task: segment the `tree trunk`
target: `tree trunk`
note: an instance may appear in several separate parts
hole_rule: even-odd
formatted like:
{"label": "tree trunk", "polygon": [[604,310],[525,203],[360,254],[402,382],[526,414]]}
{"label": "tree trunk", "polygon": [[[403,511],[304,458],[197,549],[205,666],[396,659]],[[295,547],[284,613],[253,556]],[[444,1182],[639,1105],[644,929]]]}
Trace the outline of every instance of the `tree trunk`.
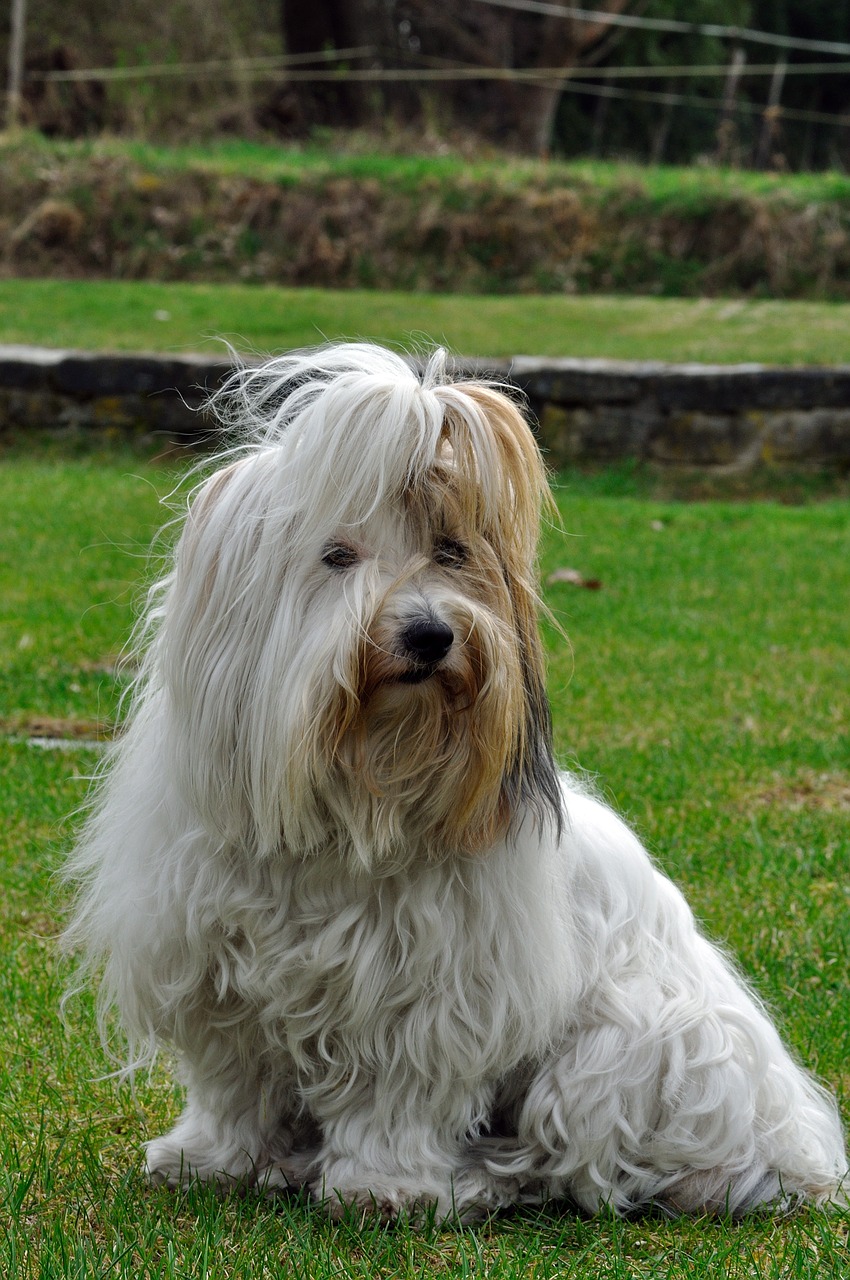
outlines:
{"label": "tree trunk", "polygon": [[[321,53],[329,49],[343,49],[362,45],[357,19],[359,7],[342,0],[281,0],[279,12],[284,51],[288,54]],[[367,114],[363,85],[328,82],[312,84],[303,82],[287,92],[296,99],[299,112],[307,123],[350,125],[362,124]],[[328,63],[317,61],[316,67],[326,70]],[[309,69],[310,63],[304,63],[300,69]]]}
{"label": "tree trunk", "polygon": [[555,118],[562,90],[561,83],[550,83],[532,84],[518,88],[516,96],[522,104],[516,120],[516,143],[520,150],[540,156],[547,155],[550,147]]}
{"label": "tree trunk", "polygon": [[[565,81],[569,78],[570,71],[588,57],[595,46],[611,32],[611,26],[602,18],[593,23],[559,15],[537,16],[515,11],[511,16],[513,27],[512,43],[516,65],[543,69],[552,68],[555,74],[551,80],[516,87],[517,112],[515,130],[518,146],[537,155],[546,155],[550,147],[557,109]],[[629,0],[596,0],[592,10],[607,14],[617,14],[627,7]]]}

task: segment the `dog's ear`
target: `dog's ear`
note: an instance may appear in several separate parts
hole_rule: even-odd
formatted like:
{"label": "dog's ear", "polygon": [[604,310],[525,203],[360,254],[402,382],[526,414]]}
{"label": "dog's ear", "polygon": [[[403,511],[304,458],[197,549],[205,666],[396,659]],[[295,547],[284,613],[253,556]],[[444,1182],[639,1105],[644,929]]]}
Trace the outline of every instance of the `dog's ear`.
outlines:
{"label": "dog's ear", "polygon": [[538,614],[540,606],[537,576],[537,557],[542,513],[555,515],[555,507],[542,457],[529,425],[516,403],[493,387],[477,383],[459,384],[447,389],[444,429],[460,483],[458,493],[465,521],[482,533],[499,559],[512,597],[518,631],[528,639],[528,651],[542,678],[542,653],[538,664],[535,658]]}
{"label": "dog's ear", "polygon": [[494,388],[476,383],[461,383],[447,389],[445,429],[455,467],[466,482],[460,485],[460,499],[469,509],[463,514],[481,529],[498,558],[509,597],[524,689],[522,724],[518,726],[516,754],[503,782],[503,808],[512,815],[519,807],[532,811],[538,820],[551,819],[559,830],[562,822],[562,800],[557,768],[553,759],[551,717],[545,682],[545,660],[538,624],[541,602],[538,583],[537,560],[541,513],[556,513],[542,457],[528,422],[514,401]]}
{"label": "dog's ear", "polygon": [[194,591],[196,611],[186,622],[190,625],[199,622],[214,592],[217,579],[225,572],[230,578],[247,572],[258,547],[263,528],[262,511],[249,508],[251,493],[256,487],[250,475],[252,458],[244,457],[230,463],[212,474],[197,487],[190,501],[176,555],[177,576]]}
{"label": "dog's ear", "polygon": [[[542,457],[527,420],[516,403],[494,387],[479,383],[459,383],[445,389],[446,412],[444,430],[450,441],[456,465],[471,481],[470,492],[476,492],[479,506],[478,516],[486,521],[488,538],[529,564],[536,557],[541,510],[551,510],[554,506]],[[471,405],[475,416],[457,411],[461,399]],[[479,422],[486,426],[483,432],[475,429]],[[458,430],[460,417],[464,422],[465,430]]]}
{"label": "dog's ear", "polygon": [[[255,712],[257,673],[263,663],[268,637],[273,634],[288,552],[282,520],[269,527],[275,487],[267,458],[258,453],[247,455],[211,475],[195,492],[176,551],[159,639],[166,690],[173,707],[180,745],[176,766],[196,808],[210,827],[228,841],[256,842],[256,777],[263,754],[256,724],[265,708]],[[266,543],[274,543],[274,555],[267,554]]]}
{"label": "dog's ear", "polygon": [[239,459],[214,472],[196,487],[190,499],[182,536],[188,547],[199,537],[224,498],[226,490],[246,460]]}

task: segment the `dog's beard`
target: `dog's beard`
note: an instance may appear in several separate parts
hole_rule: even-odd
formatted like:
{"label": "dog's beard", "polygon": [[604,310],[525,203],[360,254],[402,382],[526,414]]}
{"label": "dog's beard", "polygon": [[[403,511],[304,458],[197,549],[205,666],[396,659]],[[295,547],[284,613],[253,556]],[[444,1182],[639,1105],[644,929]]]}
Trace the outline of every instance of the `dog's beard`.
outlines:
{"label": "dog's beard", "polygon": [[390,862],[413,853],[433,860],[451,852],[474,853],[490,846],[509,826],[512,815],[510,780],[519,768],[525,730],[526,704],[519,651],[498,621],[490,618],[486,624],[464,621],[465,633],[448,660],[429,671],[394,656],[389,635],[380,630],[363,645],[356,697],[343,698],[336,714],[334,764],[325,801],[350,833],[361,856]]}

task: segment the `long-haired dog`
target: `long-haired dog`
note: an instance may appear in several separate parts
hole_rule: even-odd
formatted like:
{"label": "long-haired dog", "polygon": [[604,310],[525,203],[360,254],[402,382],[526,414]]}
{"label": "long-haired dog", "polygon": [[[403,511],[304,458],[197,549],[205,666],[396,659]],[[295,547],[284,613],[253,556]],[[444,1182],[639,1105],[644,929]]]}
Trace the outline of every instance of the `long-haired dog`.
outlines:
{"label": "long-haired dog", "polygon": [[438,353],[419,377],[400,356],[363,343],[286,356],[233,377],[218,408],[244,437],[194,494],[169,573],[153,592],[141,632],[142,664],[125,733],[117,741],[69,872],[80,890],[67,941],[102,975],[102,1016],[115,1006],[135,1065],[151,1061],[161,1042],[176,1051],[189,1096],[175,1128],[146,1145],[148,1175],[171,1185],[197,1178],[269,1188],[304,1185],[334,1213],[351,1204],[386,1216],[427,1211],[465,1221],[510,1204],[564,1196],[587,1211],[654,1204],[669,1211],[738,1213],[760,1204],[839,1198],[847,1160],[835,1104],[791,1058],[762,1007],[698,928],[685,902],[618,817],[554,764],[537,619],[536,542],[548,484],[532,433],[513,400],[489,384],[450,381]]}

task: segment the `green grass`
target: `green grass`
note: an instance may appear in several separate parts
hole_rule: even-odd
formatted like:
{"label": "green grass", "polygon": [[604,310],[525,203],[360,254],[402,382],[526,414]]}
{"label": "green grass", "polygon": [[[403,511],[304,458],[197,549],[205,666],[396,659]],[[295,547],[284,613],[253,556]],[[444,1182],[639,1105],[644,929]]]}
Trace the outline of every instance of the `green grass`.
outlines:
{"label": "green grass", "polygon": [[222,349],[214,339],[227,338],[242,350],[273,351],[342,338],[365,338],[408,346],[429,341],[444,343],[459,354],[497,357],[520,355],[595,357],[729,363],[752,361],[774,364],[844,363],[850,361],[850,304],[765,301],[544,296],[479,297],[352,290],[288,289],[256,286],[45,280],[0,280],[0,343],[22,343],[78,349],[175,352]]}
{"label": "green grass", "polygon": [[[116,712],[114,657],[124,640],[149,567],[145,551],[175,477],[144,459],[118,452],[77,458],[11,455],[0,461],[0,712],[7,733],[0,738],[0,998],[4,1011],[0,1058],[0,1271],[9,1280],[63,1277],[437,1277],[720,1278],[844,1277],[850,1215],[808,1211],[790,1220],[759,1218],[740,1224],[643,1219],[626,1223],[529,1212],[457,1232],[329,1225],[307,1206],[148,1188],[137,1173],[140,1142],[169,1123],[180,1102],[163,1066],[138,1082],[135,1095],[105,1079],[88,996],[71,1003],[67,1029],[57,1015],[65,976],[53,946],[63,899],[52,876],[97,756],[91,749],[45,751],[19,739],[43,721],[62,734]],[[562,584],[547,588],[548,601],[571,638],[568,645],[547,628],[558,752],[591,772],[685,890],[710,932],[728,945],[774,1009],[792,1045],[830,1082],[850,1115],[848,952],[850,941],[850,752],[845,693],[850,684],[846,610],[850,579],[846,506],[832,500],[793,508],[770,502],[679,504],[652,497],[633,478],[572,475],[557,490],[565,532],[548,531],[543,548],[543,574],[568,566],[603,583],[597,592]]]}
{"label": "green grass", "polygon": [[77,140],[48,139],[36,132],[0,136],[0,149],[18,150],[23,142],[32,161],[127,157],[149,171],[210,172],[284,181],[318,173],[340,178],[367,178],[398,183],[491,176],[517,184],[555,181],[592,186],[604,192],[629,186],[645,191],[653,200],[685,202],[712,194],[756,196],[779,193],[796,200],[823,203],[850,199],[850,177],[843,172],[784,173],[715,168],[703,165],[685,167],[587,159],[542,161],[505,153],[478,143],[473,154],[443,149],[430,153],[422,149],[421,140],[393,132],[389,137],[346,129],[341,131],[317,130],[311,140],[302,144],[230,138],[210,138],[197,143],[170,143],[166,145],[116,136]]}

